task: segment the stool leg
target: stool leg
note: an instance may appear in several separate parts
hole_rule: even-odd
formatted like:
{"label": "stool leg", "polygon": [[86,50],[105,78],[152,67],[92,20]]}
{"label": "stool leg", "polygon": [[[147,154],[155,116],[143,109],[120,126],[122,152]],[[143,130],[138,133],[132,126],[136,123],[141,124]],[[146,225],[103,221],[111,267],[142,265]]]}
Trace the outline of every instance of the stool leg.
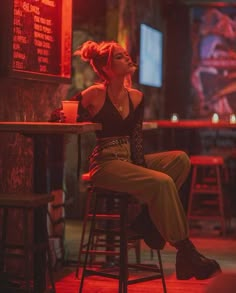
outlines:
{"label": "stool leg", "polygon": [[84,246],[84,241],[86,229],[88,220],[88,216],[91,203],[92,193],[90,190],[87,195],[86,205],[84,217],[83,222],[81,238],[81,240],[78,255],[78,257],[76,269],[76,278],[78,278],[79,272],[79,267],[80,267],[82,251]]}
{"label": "stool leg", "polygon": [[0,242],[0,272],[4,272],[5,268],[5,249],[7,233],[7,224],[8,212],[8,208],[3,208],[3,215],[2,220],[3,218],[2,227],[2,238]]}
{"label": "stool leg", "polygon": [[54,293],[56,292],[54,279],[53,274],[53,269],[51,256],[49,247],[49,243],[47,246],[47,250],[48,264],[48,269],[50,281],[52,288],[52,292]]}
{"label": "stool leg", "polygon": [[[105,208],[106,213],[109,213],[109,211],[115,208],[116,204],[116,200],[113,199],[108,197],[104,202]],[[114,248],[115,242],[115,237],[112,235],[107,235],[106,240],[107,250],[115,250],[115,246]],[[105,225],[107,226],[105,227],[109,230],[113,228],[114,228],[115,223],[108,220]],[[115,257],[113,256],[107,256],[106,259],[107,264],[111,263],[109,264],[115,263]]]}
{"label": "stool leg", "polygon": [[221,180],[220,167],[218,166],[216,166],[216,173],[218,189],[218,196],[219,208],[221,220],[222,230],[223,237],[224,236],[226,235],[226,230],[225,213],[224,209],[223,194]]}
{"label": "stool leg", "polygon": [[190,192],[189,200],[188,205],[187,217],[189,218],[190,217],[192,213],[193,199],[194,190],[196,182],[197,172],[197,167],[195,166],[193,166],[192,175],[191,183]]}
{"label": "stool leg", "polygon": [[152,261],[154,256],[153,249],[150,249],[150,258]]}
{"label": "stool leg", "polygon": [[[224,201],[225,209],[226,229],[228,228],[230,232],[231,228],[232,213],[231,215],[230,203],[228,195],[226,193],[226,200]],[[224,183],[229,184],[230,182],[230,175],[231,171],[229,166],[223,165],[222,171],[224,180],[223,181]]]}
{"label": "stool leg", "polygon": [[139,264],[141,263],[141,245],[140,240],[137,240],[135,243],[135,249],[136,263]]}
{"label": "stool leg", "polygon": [[160,250],[157,250],[157,254],[160,267],[161,276],[163,288],[164,293],[165,293],[167,292],[165,280],[163,267],[162,262],[161,253],[160,255]]}
{"label": "stool leg", "polygon": [[95,203],[93,213],[91,224],[89,235],[88,241],[85,254],[85,258],[83,268],[79,290],[79,293],[82,293],[84,281],[85,276],[85,272],[87,265],[89,252],[92,242],[93,234],[95,227],[95,220],[97,209],[98,201],[96,197],[95,198]]}
{"label": "stool leg", "polygon": [[53,274],[53,269],[51,256],[49,246],[49,245],[48,243],[47,249],[48,265],[48,269],[50,281],[52,288],[51,292],[55,293],[56,291],[54,279]]}
{"label": "stool leg", "polygon": [[127,213],[128,199],[124,198],[121,198],[120,201],[121,201],[120,206],[120,235],[120,268],[119,289],[119,293],[127,293],[128,279],[128,250],[127,246],[128,242],[127,231]]}
{"label": "stool leg", "polygon": [[[51,292],[52,291],[54,293],[56,292],[54,279],[53,272],[52,257],[51,257],[49,241],[49,237],[47,227],[45,224],[45,237],[47,242],[46,246],[47,244],[46,250],[47,248],[47,262],[49,277],[52,288]],[[44,207],[45,219],[47,216],[47,206]]]}
{"label": "stool leg", "polygon": [[29,292],[30,292],[30,260],[29,239],[29,216],[31,209],[24,209],[23,212],[23,218],[24,244],[25,265],[25,273],[26,291]]}

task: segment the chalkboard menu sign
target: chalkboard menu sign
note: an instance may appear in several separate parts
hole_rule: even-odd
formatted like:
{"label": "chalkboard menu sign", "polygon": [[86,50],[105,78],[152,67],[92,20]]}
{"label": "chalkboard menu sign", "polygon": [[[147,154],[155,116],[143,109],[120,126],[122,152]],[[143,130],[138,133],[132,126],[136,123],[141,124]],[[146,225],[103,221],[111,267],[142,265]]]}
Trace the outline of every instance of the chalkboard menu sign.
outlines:
{"label": "chalkboard menu sign", "polygon": [[6,40],[3,44],[8,44],[8,48],[4,55],[8,60],[8,72],[11,76],[18,77],[36,79],[41,79],[49,81],[57,81],[62,82],[70,81],[71,77],[72,36],[72,0],[7,0],[11,3],[5,13],[9,12],[8,17],[10,16],[10,25],[8,21],[9,26],[2,30]]}

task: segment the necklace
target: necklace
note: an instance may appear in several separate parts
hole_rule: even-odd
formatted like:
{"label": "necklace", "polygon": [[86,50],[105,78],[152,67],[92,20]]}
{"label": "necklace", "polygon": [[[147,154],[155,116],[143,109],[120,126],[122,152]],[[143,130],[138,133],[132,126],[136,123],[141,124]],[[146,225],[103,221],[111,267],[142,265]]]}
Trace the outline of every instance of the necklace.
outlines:
{"label": "necklace", "polygon": [[110,87],[110,92],[111,100],[114,105],[119,112],[122,113],[124,109],[124,99],[122,100],[122,104],[120,100],[120,102],[117,102],[117,100],[121,99],[124,92],[124,88],[122,89],[116,99],[115,100],[114,95],[111,88]]}
{"label": "necklace", "polygon": [[121,114],[123,111],[123,106],[118,104],[114,102],[113,102],[115,106],[118,110]]}

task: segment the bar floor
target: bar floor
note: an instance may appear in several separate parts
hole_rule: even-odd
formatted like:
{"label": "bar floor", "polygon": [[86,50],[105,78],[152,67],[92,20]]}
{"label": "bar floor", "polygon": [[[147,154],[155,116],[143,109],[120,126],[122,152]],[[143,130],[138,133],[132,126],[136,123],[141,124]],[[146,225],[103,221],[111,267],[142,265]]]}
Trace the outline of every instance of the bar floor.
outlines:
{"label": "bar floor", "polygon": [[[220,263],[223,272],[220,276],[222,278],[228,278],[227,285],[224,281],[224,291],[218,291],[230,293],[235,291],[225,288],[229,285],[233,277],[236,281],[236,219],[234,218],[232,222],[232,231],[228,233],[227,237],[223,238],[219,234],[216,223],[212,222],[206,223],[202,223],[202,228],[191,229],[191,238],[194,243],[203,254],[215,259]],[[80,240],[82,221],[78,220],[66,220],[66,240],[65,244],[66,254],[66,264],[63,266],[59,266],[55,273],[57,293],[69,293],[78,292],[80,280],[75,278],[75,267]],[[184,281],[177,280],[175,274],[175,249],[167,244],[162,252],[163,264],[165,272],[167,292],[172,293],[184,292],[193,293],[202,293],[206,291],[219,276],[207,280],[198,280],[192,279]],[[118,282],[114,280],[106,279],[99,277],[90,277],[85,280],[84,293],[91,293],[95,292],[104,293],[115,293],[118,289]],[[129,292],[162,292],[162,286],[160,280],[151,281],[129,286]],[[150,250],[142,241],[141,248],[141,254],[143,262],[149,263],[154,263],[158,260],[155,254],[152,260],[150,256]],[[130,250],[130,259],[134,258],[134,253]],[[221,287],[217,285],[219,289]]]}

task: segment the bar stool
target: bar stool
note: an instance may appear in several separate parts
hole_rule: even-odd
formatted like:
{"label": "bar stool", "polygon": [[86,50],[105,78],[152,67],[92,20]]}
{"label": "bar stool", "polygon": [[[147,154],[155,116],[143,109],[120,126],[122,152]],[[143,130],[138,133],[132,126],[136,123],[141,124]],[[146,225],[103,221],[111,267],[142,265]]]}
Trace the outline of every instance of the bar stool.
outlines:
{"label": "bar stool", "polygon": [[[24,258],[24,279],[25,281],[24,292],[43,292],[37,286],[39,283],[46,282],[45,280],[39,280],[39,276],[36,276],[34,270],[32,275],[31,265],[35,267],[36,263],[34,263],[34,254],[39,253],[47,254],[47,262],[51,287],[52,287],[51,292],[56,292],[54,283],[51,259],[50,255],[46,221],[47,217],[47,208],[48,202],[52,200],[53,196],[49,194],[0,194],[0,209],[2,209],[2,224],[0,244],[0,275],[7,275],[7,271],[5,259],[8,256]],[[21,210],[23,214],[22,230],[23,239],[23,243],[16,240],[9,241],[8,237],[10,234],[8,221],[9,217],[8,211],[14,209]],[[34,217],[35,213],[40,213],[42,216],[42,231],[40,231],[40,235],[37,235],[37,231],[34,231]],[[8,285],[4,286],[4,290],[11,290]],[[14,292],[17,292],[23,288],[14,288]],[[32,276],[34,278],[33,289],[31,285],[32,284],[31,280]],[[19,278],[15,276],[11,276],[15,279]],[[40,263],[39,266],[44,264]],[[4,284],[0,284],[0,287]]]}
{"label": "bar stool", "polygon": [[227,170],[224,161],[223,157],[219,156],[195,155],[197,156],[190,156],[190,160],[192,165],[192,172],[190,194],[188,206],[187,216],[189,220],[203,219],[204,220],[218,220],[221,224],[222,234],[225,235],[226,233],[226,224],[225,203],[223,191],[222,186],[223,181],[227,179]]}
{"label": "bar stool", "polygon": [[[79,292],[81,293],[83,289],[85,276],[86,277],[94,275],[111,278],[119,280],[119,293],[127,293],[127,285],[161,278],[163,287],[163,292],[166,292],[166,288],[161,256],[160,250],[157,250],[158,261],[160,268],[152,265],[144,265],[139,263],[135,264],[128,264],[128,254],[129,244],[133,241],[141,240],[142,235],[138,235],[133,232],[130,234],[128,230],[128,215],[129,201],[131,196],[125,193],[117,192],[96,188],[91,186],[89,191],[90,195],[94,200],[93,210],[91,214],[92,219],[89,231],[89,235],[85,250],[84,249],[85,257]],[[90,256],[97,255],[104,255],[117,258],[117,265],[118,273],[114,272],[115,267],[112,267],[110,272],[107,267],[100,266],[100,269],[94,268],[87,263]],[[94,249],[94,245],[93,241],[95,233],[106,235],[106,240],[105,249]],[[149,272],[149,275],[136,278],[129,278],[132,269]],[[104,204],[104,200],[107,200],[112,203],[112,206],[108,206],[108,210],[100,209]],[[114,246],[114,240],[118,238],[118,244]],[[104,227],[100,226],[101,220],[104,222]],[[81,246],[83,243],[83,239],[81,239]],[[78,277],[78,271],[76,273]]]}
{"label": "bar stool", "polygon": [[[85,235],[87,231],[88,223],[92,219],[93,215],[92,216],[91,210],[93,202],[93,192],[101,192],[106,195],[102,204],[104,209],[103,213],[98,216],[100,223],[104,224],[108,217],[110,221],[112,219],[114,222],[119,220],[120,216],[118,212],[114,213],[115,208],[117,208],[116,203],[113,199],[113,192],[105,190],[101,190],[99,191],[92,186],[91,178],[89,173],[83,173],[82,176],[82,181],[86,184],[87,188],[87,193],[84,216],[82,227],[81,239],[80,244],[76,269],[76,278],[78,278],[80,265],[81,265],[81,260],[82,254],[85,254],[86,252],[85,248],[87,244],[85,242]],[[107,239],[104,239],[104,233],[100,234],[98,233],[94,233],[92,241],[93,245],[93,249],[103,246],[107,247],[108,243]],[[141,248],[140,237],[139,239],[130,241],[129,244],[129,249],[132,248],[135,250],[136,262],[140,264],[141,260]],[[136,209],[137,203],[133,200],[128,203],[132,205],[132,209]],[[110,239],[110,243],[109,246],[113,244],[117,246],[117,241]],[[90,264],[95,261],[95,254],[90,257]],[[111,257],[107,262],[112,262]],[[110,210],[105,213],[105,209]]]}

